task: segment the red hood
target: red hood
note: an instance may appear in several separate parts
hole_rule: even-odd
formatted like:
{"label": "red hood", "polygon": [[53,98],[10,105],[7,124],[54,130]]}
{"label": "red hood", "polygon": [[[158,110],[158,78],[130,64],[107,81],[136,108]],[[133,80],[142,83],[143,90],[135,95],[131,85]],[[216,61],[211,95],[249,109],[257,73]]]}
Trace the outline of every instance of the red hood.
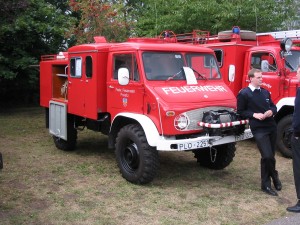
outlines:
{"label": "red hood", "polygon": [[159,97],[166,102],[171,103],[183,103],[192,102],[196,103],[203,102],[219,102],[231,100],[236,101],[235,97],[230,90],[224,83],[218,82],[219,83],[207,84],[186,85],[172,86],[157,86],[153,88]]}

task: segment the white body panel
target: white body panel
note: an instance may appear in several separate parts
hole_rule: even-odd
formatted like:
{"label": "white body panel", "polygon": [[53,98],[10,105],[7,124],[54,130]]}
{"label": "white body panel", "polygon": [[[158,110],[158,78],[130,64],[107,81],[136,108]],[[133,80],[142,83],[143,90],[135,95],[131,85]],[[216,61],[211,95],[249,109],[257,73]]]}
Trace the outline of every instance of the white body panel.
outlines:
{"label": "white body panel", "polygon": [[144,131],[149,145],[155,147],[160,151],[184,151],[202,148],[210,147],[211,146],[232,143],[243,140],[248,139],[253,137],[252,133],[251,133],[250,129],[246,129],[242,135],[236,136],[232,135],[223,137],[219,136],[203,136],[195,138],[185,139],[176,140],[175,137],[166,137],[159,134],[157,129],[155,125],[150,118],[144,115],[131,113],[121,113],[116,115],[115,119],[120,116],[131,118],[137,121],[142,127]]}
{"label": "white body panel", "polygon": [[288,97],[280,99],[276,105],[277,109],[277,111],[281,111],[279,110],[284,106],[294,106],[295,98],[296,97]]}

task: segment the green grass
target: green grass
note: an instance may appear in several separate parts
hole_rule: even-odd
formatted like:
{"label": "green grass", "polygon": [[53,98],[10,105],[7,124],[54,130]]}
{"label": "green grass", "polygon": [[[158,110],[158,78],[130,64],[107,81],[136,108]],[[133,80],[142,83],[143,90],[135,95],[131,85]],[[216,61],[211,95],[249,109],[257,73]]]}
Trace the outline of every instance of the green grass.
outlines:
{"label": "green grass", "polygon": [[45,127],[43,109],[39,108],[19,108],[8,112],[0,111],[0,151],[3,155],[4,161],[4,168],[0,172],[0,224],[131,224],[203,224],[207,225],[214,224],[230,225],[241,224],[263,224],[279,217],[288,215],[284,208],[295,202],[295,193],[293,181],[291,160],[276,155],[278,169],[283,183],[283,190],[279,193],[279,197],[270,197],[260,191],[260,174],[259,167],[260,156],[253,141],[245,141],[238,144],[236,154],[233,163],[223,170],[215,171],[199,167],[191,152],[160,152],[161,167],[157,176],[152,183],[143,186],[133,185],[122,178],[117,167],[114,152],[107,148],[107,137],[95,132],[85,130],[79,133],[77,149],[73,152],[66,152],[56,149],[52,139]]}

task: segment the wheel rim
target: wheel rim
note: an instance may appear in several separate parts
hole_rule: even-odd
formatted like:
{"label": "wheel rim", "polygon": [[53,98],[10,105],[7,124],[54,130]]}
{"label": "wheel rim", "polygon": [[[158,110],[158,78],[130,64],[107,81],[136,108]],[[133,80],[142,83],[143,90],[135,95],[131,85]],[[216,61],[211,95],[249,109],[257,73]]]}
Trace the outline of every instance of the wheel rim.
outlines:
{"label": "wheel rim", "polygon": [[124,148],[122,156],[122,162],[125,169],[130,172],[133,172],[138,168],[139,164],[139,154],[137,146],[135,143],[132,143]]}
{"label": "wheel rim", "polygon": [[293,132],[291,128],[288,128],[284,130],[283,135],[283,139],[282,137],[284,145],[288,148],[291,149],[291,140],[292,134]]}

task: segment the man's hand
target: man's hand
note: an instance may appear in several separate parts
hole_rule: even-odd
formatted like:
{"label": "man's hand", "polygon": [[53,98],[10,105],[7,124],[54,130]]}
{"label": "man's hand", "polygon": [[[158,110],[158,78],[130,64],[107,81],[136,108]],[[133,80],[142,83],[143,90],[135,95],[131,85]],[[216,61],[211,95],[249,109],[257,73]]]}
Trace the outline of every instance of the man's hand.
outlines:
{"label": "man's hand", "polygon": [[264,113],[266,119],[267,118],[273,116],[273,114],[272,110],[269,110]]}
{"label": "man's hand", "polygon": [[269,110],[264,113],[255,113],[254,112],[253,117],[259,120],[264,120],[266,118],[273,116],[273,112],[270,110]]}
{"label": "man's hand", "polygon": [[265,114],[261,113],[255,113],[254,112],[253,117],[259,120],[264,120],[266,118]]}

